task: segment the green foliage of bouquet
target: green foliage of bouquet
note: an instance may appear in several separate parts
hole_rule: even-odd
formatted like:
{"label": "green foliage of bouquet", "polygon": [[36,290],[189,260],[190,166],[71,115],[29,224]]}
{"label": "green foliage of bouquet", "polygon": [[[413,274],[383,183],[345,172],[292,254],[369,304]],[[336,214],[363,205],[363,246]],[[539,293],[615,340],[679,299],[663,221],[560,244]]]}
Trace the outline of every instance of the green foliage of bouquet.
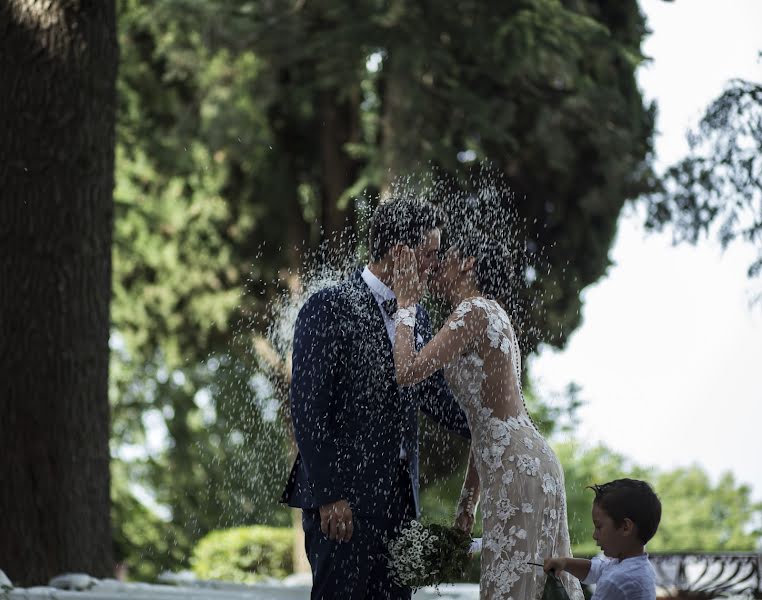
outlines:
{"label": "green foliage of bouquet", "polygon": [[401,529],[401,535],[388,543],[390,565],[394,579],[398,584],[416,589],[427,586],[436,586],[442,583],[454,582],[462,579],[467,569],[470,557],[469,551],[472,541],[470,535],[457,528],[436,524],[425,525],[413,519],[408,527]]}
{"label": "green foliage of bouquet", "polygon": [[547,574],[546,581],[543,591],[542,600],[571,600],[559,577],[552,571]]}

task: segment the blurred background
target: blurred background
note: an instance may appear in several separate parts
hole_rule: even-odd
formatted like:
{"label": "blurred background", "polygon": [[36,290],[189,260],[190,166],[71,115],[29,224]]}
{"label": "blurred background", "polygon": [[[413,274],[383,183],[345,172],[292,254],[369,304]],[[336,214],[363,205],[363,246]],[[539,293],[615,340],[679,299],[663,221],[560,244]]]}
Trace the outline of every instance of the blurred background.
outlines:
{"label": "blurred background", "polygon": [[[200,577],[250,581],[304,570],[297,516],[277,503],[295,450],[287,421],[288,327],[313,265],[363,254],[368,216],[381,196],[400,184],[464,199],[486,180],[500,183],[507,222],[487,224],[519,235],[530,266],[518,265],[521,285],[513,308],[525,357],[524,383],[531,411],[553,443],[565,470],[574,553],[592,555],[589,484],[626,476],[649,479],[662,499],[665,515],[650,552],[759,551],[762,538],[761,436],[762,272],[762,75],[759,1],[587,0],[443,3],[403,0],[318,1],[116,0],[118,47],[109,379],[112,552],[121,577],[153,582],[161,572],[191,569]],[[449,522],[464,474],[467,445],[421,420],[424,518]]]}

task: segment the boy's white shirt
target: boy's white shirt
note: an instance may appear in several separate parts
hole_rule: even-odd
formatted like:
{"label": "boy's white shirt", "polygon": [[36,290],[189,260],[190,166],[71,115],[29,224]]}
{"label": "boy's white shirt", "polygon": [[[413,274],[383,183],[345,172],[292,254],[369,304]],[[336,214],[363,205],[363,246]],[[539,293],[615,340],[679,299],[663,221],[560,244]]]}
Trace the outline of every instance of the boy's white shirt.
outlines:
{"label": "boy's white shirt", "polygon": [[597,584],[592,600],[655,600],[656,595],[655,584],[655,572],[646,554],[622,560],[606,558],[602,555],[592,559],[589,575],[583,580],[583,584]]}

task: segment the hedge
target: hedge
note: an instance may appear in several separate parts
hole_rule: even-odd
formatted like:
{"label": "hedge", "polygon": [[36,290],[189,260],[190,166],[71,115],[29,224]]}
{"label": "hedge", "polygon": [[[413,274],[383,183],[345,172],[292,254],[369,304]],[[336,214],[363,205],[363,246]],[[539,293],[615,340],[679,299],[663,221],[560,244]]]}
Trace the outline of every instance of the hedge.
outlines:
{"label": "hedge", "polygon": [[293,573],[293,552],[294,534],[291,528],[261,526],[253,526],[213,531],[198,541],[193,551],[191,562],[193,572],[201,579],[223,580],[244,583],[252,583],[267,577],[282,578]]}

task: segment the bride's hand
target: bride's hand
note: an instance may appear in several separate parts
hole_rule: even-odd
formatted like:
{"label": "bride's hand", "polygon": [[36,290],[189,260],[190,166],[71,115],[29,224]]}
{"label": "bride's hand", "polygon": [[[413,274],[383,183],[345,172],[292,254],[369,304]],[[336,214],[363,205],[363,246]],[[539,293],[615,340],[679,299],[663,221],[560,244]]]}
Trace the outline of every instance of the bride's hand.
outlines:
{"label": "bride's hand", "polygon": [[454,526],[470,535],[472,531],[475,519],[474,515],[469,513],[468,511],[462,511],[456,517]]}
{"label": "bride's hand", "polygon": [[406,307],[412,304],[416,304],[422,296],[424,291],[424,286],[418,275],[417,261],[414,251],[407,246],[399,246],[394,249],[393,254],[394,259],[393,282],[393,289],[397,299],[399,307]]}

